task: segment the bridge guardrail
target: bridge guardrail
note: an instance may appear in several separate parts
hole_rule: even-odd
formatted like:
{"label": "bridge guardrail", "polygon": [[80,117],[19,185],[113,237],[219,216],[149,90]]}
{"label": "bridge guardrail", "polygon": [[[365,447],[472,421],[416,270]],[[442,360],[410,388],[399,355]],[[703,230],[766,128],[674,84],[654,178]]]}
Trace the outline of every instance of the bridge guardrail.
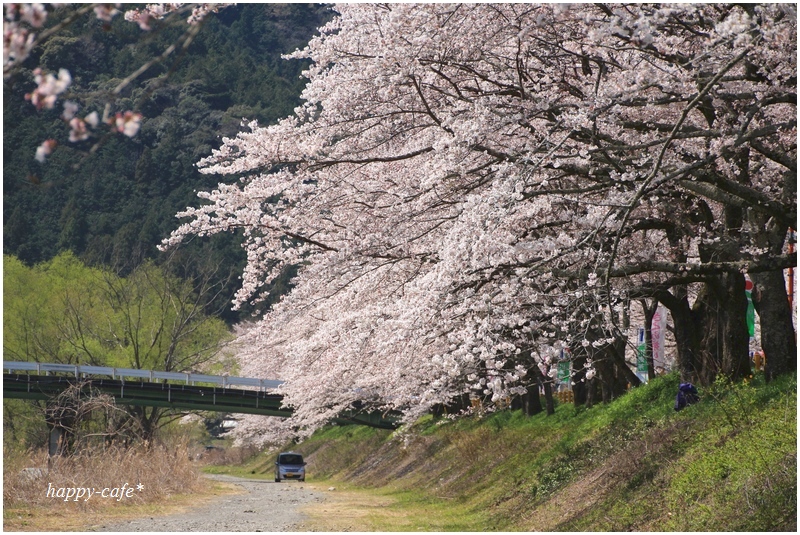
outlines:
{"label": "bridge guardrail", "polygon": [[203,374],[176,372],[164,372],[148,370],[96,366],[8,361],[3,361],[3,369],[8,372],[21,371],[34,371],[38,374],[59,373],[66,373],[73,374],[77,377],[91,375],[101,375],[124,381],[125,377],[134,377],[151,381],[162,380],[180,381],[186,384],[209,383],[227,388],[231,386],[245,386],[256,387],[263,391],[277,389],[284,381],[232,376],[219,376]]}

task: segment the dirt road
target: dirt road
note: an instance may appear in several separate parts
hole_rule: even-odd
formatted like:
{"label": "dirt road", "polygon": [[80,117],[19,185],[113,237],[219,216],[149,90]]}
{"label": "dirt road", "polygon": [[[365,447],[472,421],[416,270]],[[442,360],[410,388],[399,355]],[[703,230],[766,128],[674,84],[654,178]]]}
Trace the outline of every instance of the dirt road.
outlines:
{"label": "dirt road", "polygon": [[97,531],[154,532],[233,532],[238,531],[261,532],[292,531],[294,527],[306,519],[299,511],[299,507],[310,502],[319,502],[323,500],[323,494],[299,482],[289,482],[277,483],[265,480],[253,480],[221,475],[208,476],[219,481],[229,482],[242,487],[246,493],[225,496],[208,504],[183,513],[160,517],[145,518],[97,527]]}

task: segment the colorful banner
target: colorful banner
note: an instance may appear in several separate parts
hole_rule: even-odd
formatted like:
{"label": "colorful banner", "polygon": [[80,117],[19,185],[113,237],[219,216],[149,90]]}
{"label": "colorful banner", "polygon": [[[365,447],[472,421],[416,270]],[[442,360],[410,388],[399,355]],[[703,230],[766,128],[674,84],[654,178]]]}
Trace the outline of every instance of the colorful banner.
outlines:
{"label": "colorful banner", "polygon": [[562,349],[560,353],[560,359],[557,366],[557,378],[559,382],[566,383],[570,383],[571,371],[571,362],[568,358],[568,353]]}
{"label": "colorful banner", "polygon": [[664,348],[667,319],[667,311],[663,306],[659,305],[656,310],[651,323],[651,334],[654,366],[665,368],[665,348]]}
{"label": "colorful banner", "polygon": [[746,318],[749,337],[752,338],[755,336],[755,312],[752,297],[752,291],[754,287],[753,282],[745,275],[745,291],[747,302]]}
{"label": "colorful banner", "polygon": [[646,345],[645,328],[641,326],[638,331],[637,344],[637,372],[647,372],[648,368],[646,356]]}

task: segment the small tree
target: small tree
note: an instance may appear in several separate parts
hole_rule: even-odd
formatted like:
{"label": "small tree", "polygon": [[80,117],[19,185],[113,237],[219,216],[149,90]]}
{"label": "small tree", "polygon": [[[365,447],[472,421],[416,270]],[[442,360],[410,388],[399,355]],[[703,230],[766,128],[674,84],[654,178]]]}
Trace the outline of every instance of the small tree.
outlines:
{"label": "small tree", "polygon": [[[10,257],[6,257],[5,288],[14,290],[5,294],[4,351],[16,360],[99,365],[165,371],[205,371],[218,358],[230,335],[224,322],[208,314],[206,306],[216,299],[219,286],[205,281],[183,281],[169,274],[166,268],[150,263],[142,264],[125,278],[107,270],[88,268],[66,252],[48,263],[29,269]],[[152,440],[157,428],[176,416],[166,409],[131,406],[125,409],[136,422],[137,432],[143,439]]]}
{"label": "small tree", "polygon": [[116,405],[112,396],[100,392],[93,388],[90,381],[82,380],[70,384],[66,389],[45,404],[44,414],[50,433],[50,455],[63,455],[73,453],[83,443],[97,437],[108,440],[119,432],[114,427],[115,416],[121,410]]}

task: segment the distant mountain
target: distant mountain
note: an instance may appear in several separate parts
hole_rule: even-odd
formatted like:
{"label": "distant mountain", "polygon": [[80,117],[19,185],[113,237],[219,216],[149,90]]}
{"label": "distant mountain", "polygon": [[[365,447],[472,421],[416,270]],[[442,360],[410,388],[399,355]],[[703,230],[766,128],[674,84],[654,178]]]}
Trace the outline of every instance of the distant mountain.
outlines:
{"label": "distant mountain", "polygon": [[[102,113],[99,93],[112,87],[151,58],[161,54],[184,30],[178,26],[162,28],[149,34],[118,16],[110,25],[87,15],[37,48],[25,68],[4,82],[3,166],[4,170],[4,253],[14,255],[30,265],[47,260],[63,250],[70,250],[87,262],[128,269],[145,258],[165,259],[155,246],[179,224],[174,214],[187,206],[197,204],[196,191],[214,187],[219,179],[199,174],[194,164],[218,146],[221,136],[234,135],[244,117],[265,125],[291,113],[300,102],[298,96],[305,82],[300,75],[307,62],[281,59],[280,55],[302,47],[333,14],[328,6],[313,4],[248,4],[227,8],[209,19],[178,64],[173,57],[149,70],[120,100],[118,109],[134,109],[144,116],[139,134],[131,139],[118,135],[104,139],[94,154],[87,153],[97,139],[72,144],[59,117],[63,107],[38,112],[23,97],[35,87],[31,70],[37,63],[46,69],[68,68],[73,76],[69,99],[81,102],[81,116],[94,110]],[[184,276],[192,276],[195,267],[213,265],[221,278],[242,268],[245,256],[234,238],[222,236],[182,248]],[[43,165],[33,159],[36,148],[46,138],[55,138],[60,146]],[[229,299],[236,286],[234,277],[222,298]],[[225,319],[235,321],[238,317],[231,312]]]}

